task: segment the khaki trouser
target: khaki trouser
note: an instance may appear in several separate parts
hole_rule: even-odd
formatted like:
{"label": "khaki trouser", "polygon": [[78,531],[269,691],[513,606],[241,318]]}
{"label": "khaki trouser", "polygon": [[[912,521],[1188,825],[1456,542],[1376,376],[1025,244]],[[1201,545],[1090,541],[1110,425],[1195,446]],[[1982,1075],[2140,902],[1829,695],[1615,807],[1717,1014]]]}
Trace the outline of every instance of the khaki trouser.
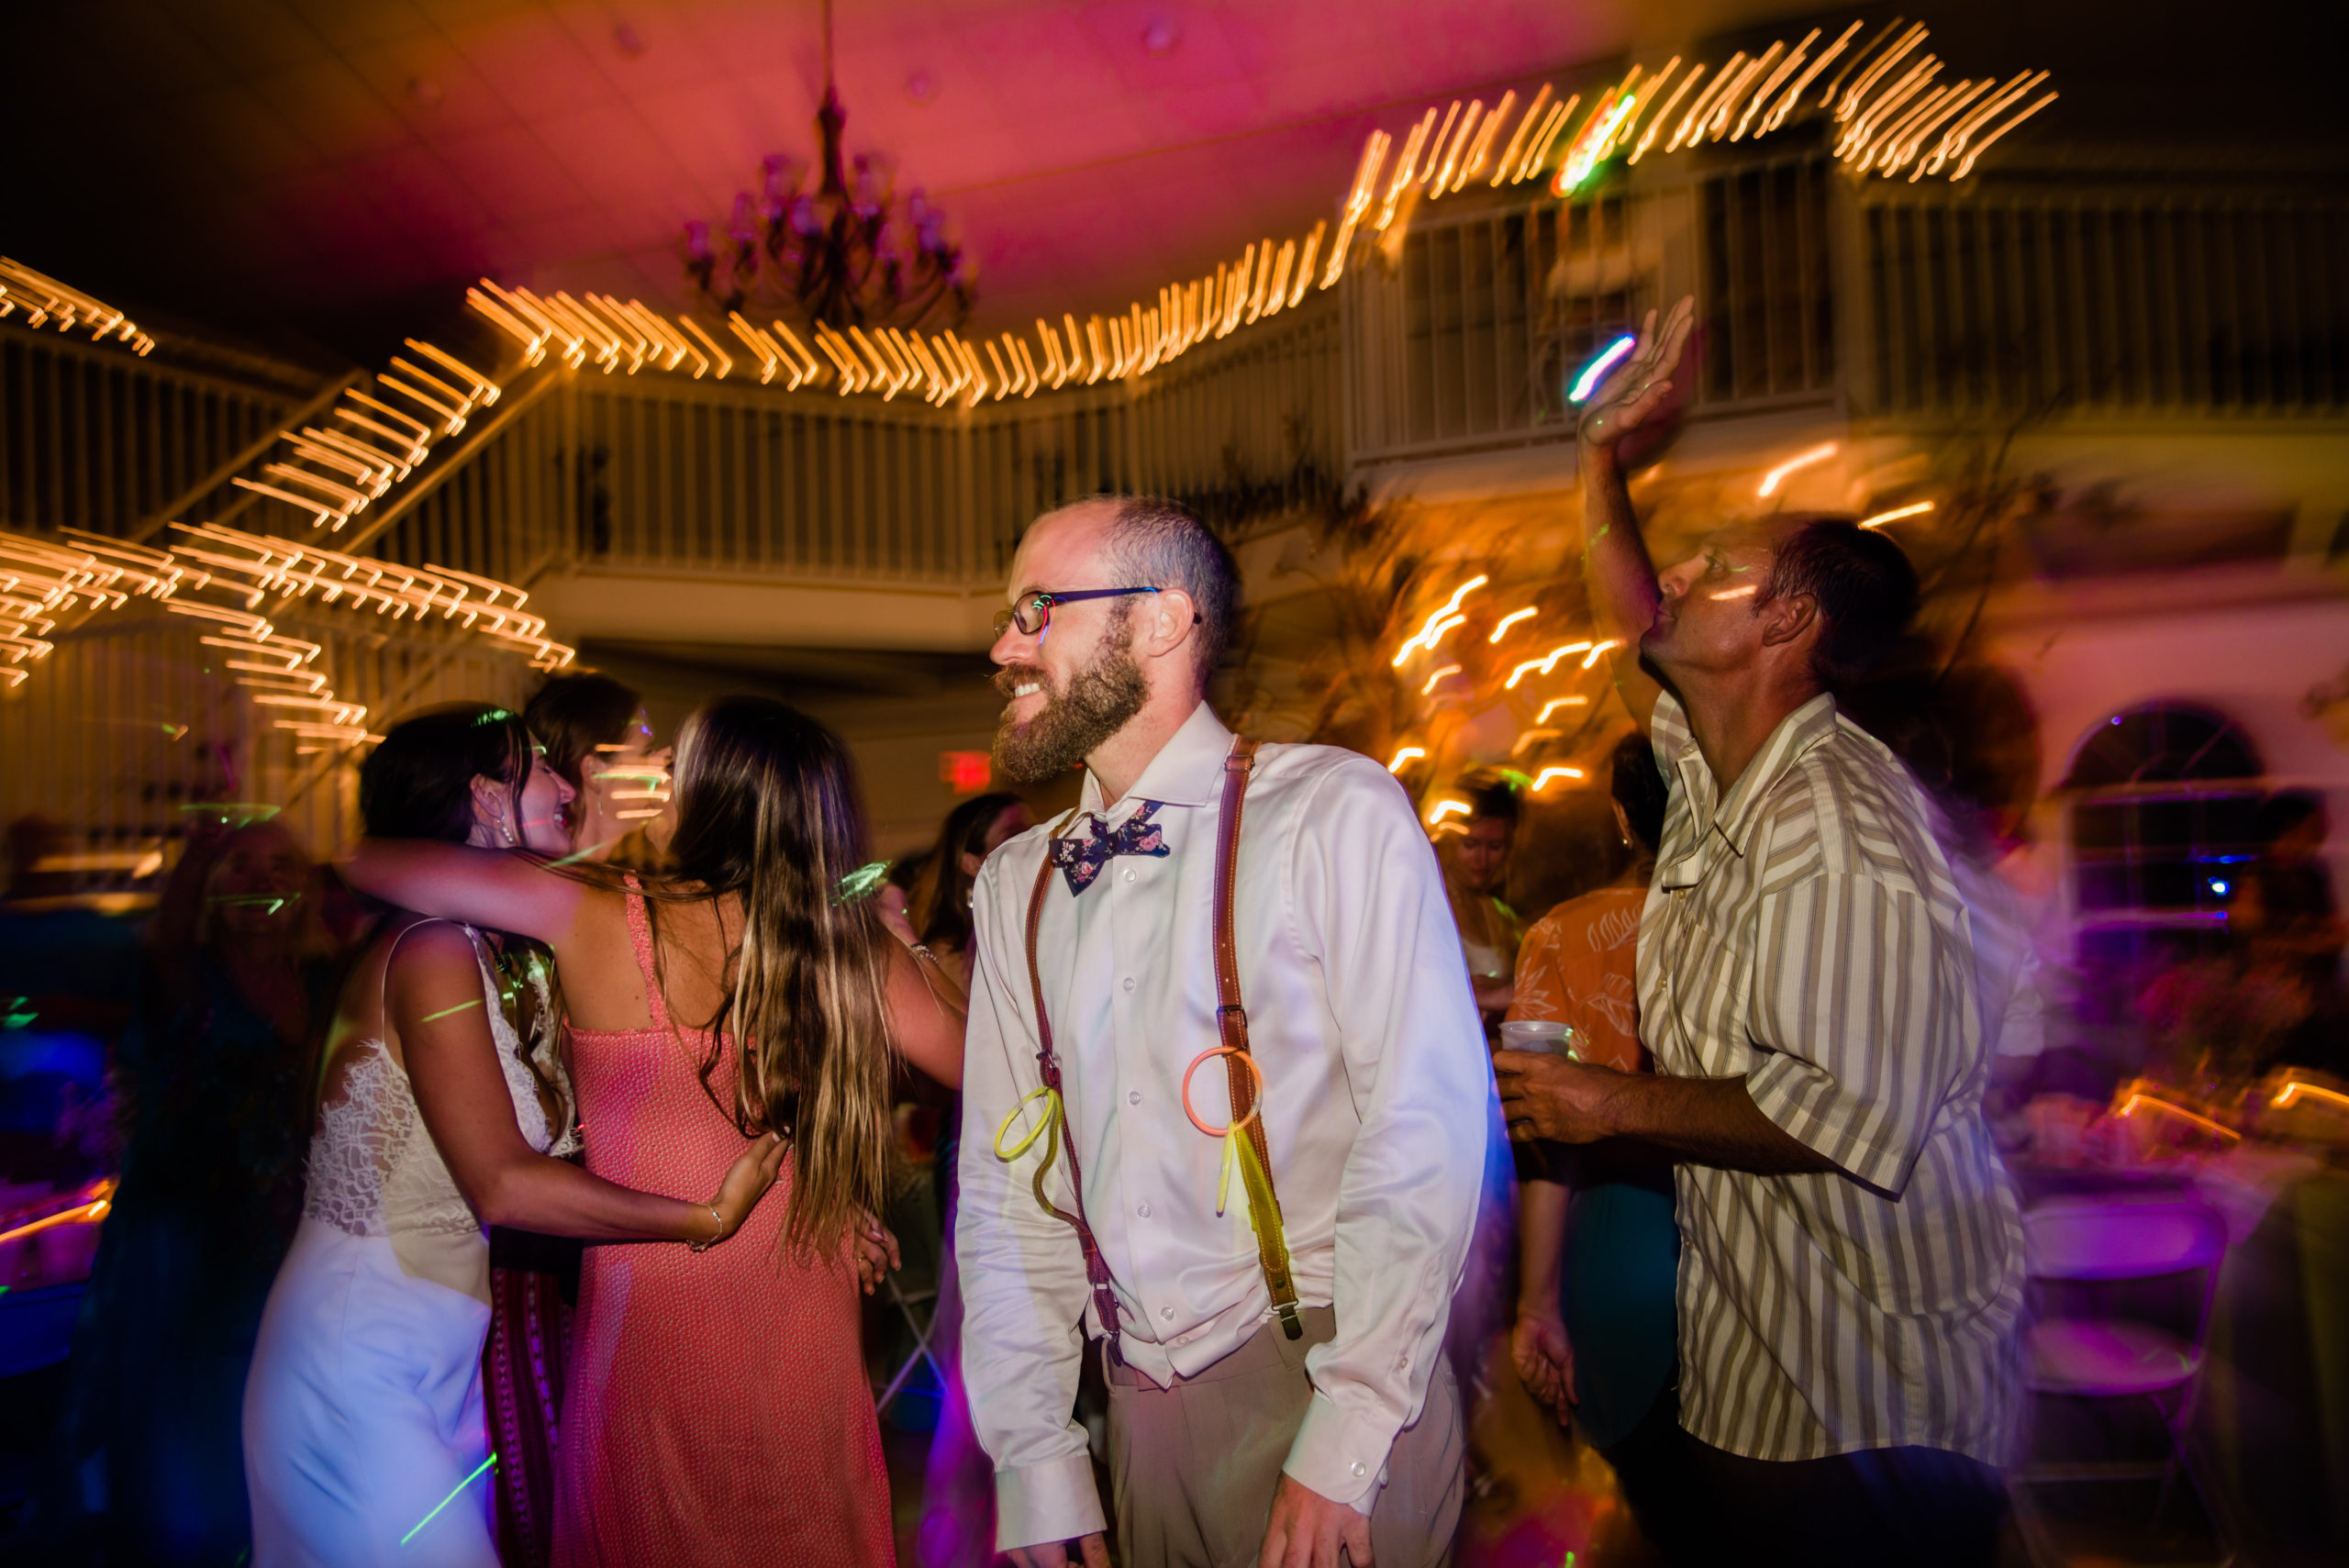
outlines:
{"label": "khaki trouser", "polygon": [[[1301,1309],[1304,1338],[1290,1341],[1274,1322],[1203,1373],[1163,1389],[1113,1359],[1108,1366],[1109,1451],[1123,1568],[1244,1568],[1256,1562],[1282,1467],[1313,1394],[1303,1366],[1307,1351],[1335,1337],[1335,1312],[1325,1307]],[[1457,1388],[1449,1362],[1439,1354],[1419,1420],[1397,1435],[1370,1522],[1375,1568],[1440,1568],[1446,1563],[1462,1505],[1464,1437]]]}

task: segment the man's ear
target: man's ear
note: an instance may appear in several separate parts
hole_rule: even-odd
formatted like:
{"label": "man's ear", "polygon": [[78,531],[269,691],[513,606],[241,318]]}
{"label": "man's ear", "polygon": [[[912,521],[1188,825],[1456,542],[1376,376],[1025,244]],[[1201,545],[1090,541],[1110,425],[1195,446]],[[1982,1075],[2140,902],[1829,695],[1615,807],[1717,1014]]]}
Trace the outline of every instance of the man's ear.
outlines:
{"label": "man's ear", "polygon": [[1814,636],[1820,625],[1816,596],[1809,594],[1781,595],[1757,608],[1765,647],[1777,647],[1798,642]]}
{"label": "man's ear", "polygon": [[1192,597],[1182,589],[1168,588],[1147,597],[1150,608],[1141,640],[1142,651],[1154,657],[1163,657],[1182,648],[1197,629],[1197,612]]}

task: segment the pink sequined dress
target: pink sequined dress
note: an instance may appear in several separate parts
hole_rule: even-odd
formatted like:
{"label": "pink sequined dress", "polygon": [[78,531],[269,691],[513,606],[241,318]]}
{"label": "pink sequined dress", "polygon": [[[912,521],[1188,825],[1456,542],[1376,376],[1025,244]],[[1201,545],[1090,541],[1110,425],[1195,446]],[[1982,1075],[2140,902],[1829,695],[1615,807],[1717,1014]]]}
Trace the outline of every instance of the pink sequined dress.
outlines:
{"label": "pink sequined dress", "polygon": [[[889,1495],[873,1400],[861,1359],[859,1294],[847,1259],[818,1261],[783,1246],[789,1164],[738,1236],[699,1255],[675,1244],[605,1244],[586,1248],[556,1464],[555,1568],[894,1563]],[[655,977],[647,914],[632,881],[626,911],[653,1020],[648,1030],[573,1031],[574,1076],[590,1171],[623,1185],[694,1197],[715,1191],[745,1140],[704,1090],[697,1073],[709,1036],[670,1022]],[[723,1096],[734,1081],[731,1040],[710,1080]]]}

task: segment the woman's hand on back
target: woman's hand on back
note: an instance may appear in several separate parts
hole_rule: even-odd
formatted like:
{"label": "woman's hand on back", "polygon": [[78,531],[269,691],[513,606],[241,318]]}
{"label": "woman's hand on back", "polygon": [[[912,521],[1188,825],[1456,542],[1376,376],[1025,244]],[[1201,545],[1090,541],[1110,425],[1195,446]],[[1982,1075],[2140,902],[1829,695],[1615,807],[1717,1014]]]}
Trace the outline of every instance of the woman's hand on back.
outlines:
{"label": "woman's hand on back", "polygon": [[871,1296],[887,1274],[902,1265],[898,1246],[894,1235],[876,1218],[868,1213],[860,1216],[852,1226],[851,1238],[852,1252],[860,1283],[864,1294]]}

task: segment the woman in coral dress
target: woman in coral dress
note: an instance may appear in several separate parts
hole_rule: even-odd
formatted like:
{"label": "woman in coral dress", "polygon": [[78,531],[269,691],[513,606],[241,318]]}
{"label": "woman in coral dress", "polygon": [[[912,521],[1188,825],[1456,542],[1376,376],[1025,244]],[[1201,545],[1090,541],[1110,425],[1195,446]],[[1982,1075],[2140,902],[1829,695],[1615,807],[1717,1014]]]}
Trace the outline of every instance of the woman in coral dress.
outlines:
{"label": "woman in coral dress", "polygon": [[778,1190],[724,1250],[674,1258],[656,1249],[596,1247],[586,1253],[557,1463],[555,1561],[558,1565],[877,1564],[893,1561],[887,1485],[860,1343],[856,1287],[877,1265],[875,1226],[890,1160],[886,1093],[893,1050],[945,1084],[960,1083],[961,1019],[937,999],[917,959],[886,935],[861,885],[862,817],[846,748],[813,719],[767,699],[728,698],[696,712],[682,732],[676,766],[676,876],[613,887],[583,868],[553,868],[446,845],[369,840],[347,868],[355,886],[427,912],[517,929],[552,947],[573,1033],[573,1066],[591,1173],[615,1182],[654,1179],[664,1191],[724,1171],[751,1136],[773,1128],[792,1144]]}

